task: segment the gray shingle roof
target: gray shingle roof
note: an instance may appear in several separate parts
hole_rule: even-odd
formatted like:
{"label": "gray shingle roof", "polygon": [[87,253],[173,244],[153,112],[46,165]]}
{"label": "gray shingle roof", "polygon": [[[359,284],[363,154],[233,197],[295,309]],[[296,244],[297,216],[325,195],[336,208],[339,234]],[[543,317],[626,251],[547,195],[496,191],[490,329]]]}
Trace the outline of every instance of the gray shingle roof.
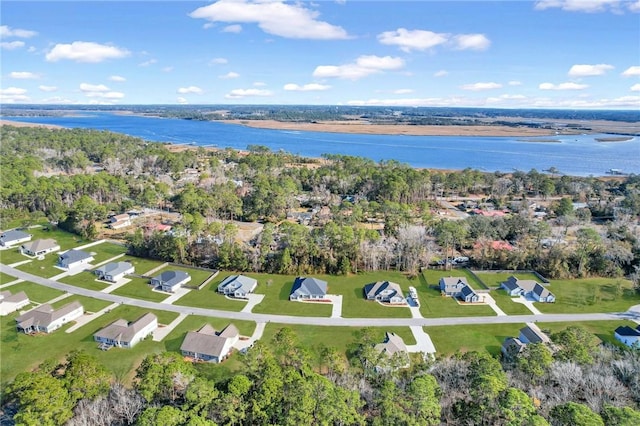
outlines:
{"label": "gray shingle roof", "polygon": [[325,297],[327,290],[327,282],[316,278],[308,277],[297,277],[294,282],[291,292],[291,296],[313,295]]}
{"label": "gray shingle roof", "polygon": [[540,330],[535,326],[528,325],[520,330],[521,335],[525,337],[528,343],[549,343],[550,341],[549,337]]}
{"label": "gray shingle roof", "polygon": [[385,332],[385,341],[382,343],[376,345],[375,348],[378,352],[384,352],[390,356],[398,352],[403,353],[407,353],[407,348],[402,338],[395,333]]}
{"label": "gray shingle roof", "polygon": [[223,357],[222,351],[227,339],[238,337],[238,330],[234,325],[230,324],[224,329],[220,333],[216,333],[214,329],[209,324],[205,324],[202,328],[197,331],[188,332],[181,346],[181,351],[191,352],[196,354],[213,356],[219,358]]}
{"label": "gray shingle roof", "polygon": [[4,243],[20,240],[31,237],[31,234],[18,230],[11,230],[3,232],[0,236],[0,240]]}
{"label": "gray shingle roof", "polygon": [[16,318],[17,325],[21,328],[27,328],[33,326],[37,326],[48,327],[51,323],[60,318],[79,308],[83,308],[79,301],[74,301],[64,306],[57,310],[54,310],[50,304],[44,304],[37,307]]}
{"label": "gray shingle roof", "polygon": [[132,264],[128,262],[113,262],[102,266],[98,268],[93,272],[100,273],[104,275],[118,275],[124,272],[128,271],[132,268]]}
{"label": "gray shingle roof", "polygon": [[0,294],[0,302],[19,303],[24,301],[28,301],[29,299],[25,292],[21,291],[15,294],[13,294],[9,291],[1,291]]}
{"label": "gray shingle roof", "polygon": [[114,340],[122,342],[131,342],[135,335],[142,329],[154,321],[157,321],[157,317],[151,313],[147,313],[136,320],[130,323],[123,319],[119,319],[94,334],[95,337]]}
{"label": "gray shingle roof", "polygon": [[170,270],[171,271],[165,271],[152,279],[161,281],[163,285],[172,287],[181,283],[185,280],[190,277],[186,272]]}
{"label": "gray shingle roof", "polygon": [[242,275],[232,275],[227,277],[219,284],[218,289],[219,292],[223,292],[225,288],[228,291],[234,292],[240,289],[241,290],[246,293],[251,292],[258,281],[252,278]]}
{"label": "gray shingle roof", "polygon": [[27,242],[22,245],[25,249],[35,253],[43,250],[47,250],[56,247],[58,247],[58,243],[53,239],[38,239],[34,241]]}
{"label": "gray shingle roof", "polygon": [[396,295],[403,297],[402,289],[399,284],[387,281],[381,281],[369,284],[364,286],[364,292],[367,298],[372,299],[374,298],[382,292],[386,290],[390,291],[393,293],[388,297],[392,297]]}
{"label": "gray shingle roof", "polygon": [[84,260],[94,257],[90,254],[82,250],[72,249],[67,251],[59,256],[59,262],[62,264],[69,264]]}

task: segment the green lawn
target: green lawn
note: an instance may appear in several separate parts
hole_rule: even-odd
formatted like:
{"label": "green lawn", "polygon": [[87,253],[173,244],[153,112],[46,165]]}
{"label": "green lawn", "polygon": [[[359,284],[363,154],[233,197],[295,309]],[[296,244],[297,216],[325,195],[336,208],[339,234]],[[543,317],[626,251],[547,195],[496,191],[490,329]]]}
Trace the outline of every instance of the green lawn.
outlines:
{"label": "green lawn", "polygon": [[225,277],[220,275],[213,280],[200,290],[192,290],[175,302],[174,303],[175,305],[196,307],[200,308],[225,310],[238,312],[244,308],[247,302],[243,300],[230,300],[221,294],[217,293],[217,286]]}
{"label": "green lawn", "polygon": [[[89,247],[83,250],[92,253],[96,253],[93,255],[94,259],[91,263],[95,265],[106,261],[116,256],[126,253],[127,249],[126,247],[120,245],[107,242],[103,242],[94,246]],[[121,259],[117,259],[118,262]]]}
{"label": "green lawn", "polygon": [[525,305],[512,301],[513,298],[507,294],[505,290],[500,289],[491,291],[490,294],[496,302],[499,308],[503,310],[507,315],[531,315],[532,313]]}
{"label": "green lawn", "polygon": [[590,278],[588,279],[558,280],[552,280],[548,288],[556,297],[556,303],[536,303],[536,307],[543,313],[575,313],[608,312],[622,312],[635,305],[640,304],[640,295],[633,291],[631,282],[623,279],[607,278]]}
{"label": "green lawn", "polygon": [[424,327],[424,329],[430,336],[435,346],[437,355],[448,355],[458,352],[487,351],[493,355],[499,355],[504,338],[518,336],[519,330],[526,325],[523,323],[520,324],[493,324],[471,325],[444,326]]}
{"label": "green lawn", "polygon": [[16,280],[16,278],[1,272],[0,273],[0,284],[5,284]]}
{"label": "green lawn", "polygon": [[85,311],[93,313],[97,312],[110,305],[112,302],[97,299],[89,297],[78,295],[71,295],[52,304],[53,309],[58,309],[72,302],[76,301],[80,302],[83,306]]}
{"label": "green lawn", "polygon": [[153,291],[151,286],[149,284],[149,280],[141,278],[131,278],[130,282],[118,288],[112,292],[112,294],[134,298],[147,300],[155,302],[159,302],[170,296],[170,294]]}
{"label": "green lawn", "polygon": [[91,272],[84,271],[77,274],[71,276],[67,276],[60,279],[59,282],[72,285],[78,287],[85,288],[91,290],[99,291],[107,288],[110,284],[103,281],[96,281],[96,275]]}
{"label": "green lawn", "polygon": [[0,251],[0,263],[7,265],[11,265],[12,264],[31,259],[21,254],[17,248],[11,248],[9,249]]}
{"label": "green lawn", "polygon": [[514,276],[519,279],[524,280],[534,280],[542,283],[536,275],[532,273],[528,272],[499,272],[477,271],[473,272],[489,287],[499,287],[501,283],[506,281],[510,276]]}
{"label": "green lawn", "polygon": [[[58,253],[50,253],[45,256],[43,260],[34,259],[30,262],[19,266],[16,269],[38,276],[46,278],[50,278],[66,271],[56,267],[55,266],[58,260]],[[22,256],[25,260],[28,258]]]}
{"label": "green lawn", "polygon": [[469,272],[465,267],[461,269],[456,269],[445,271],[444,270],[428,269],[423,270],[422,274],[426,282],[430,286],[438,286],[440,278],[447,277],[465,277],[467,281],[471,287],[477,290],[483,289],[482,283],[479,282],[474,275]]}
{"label": "green lawn", "polygon": [[117,259],[117,261],[128,262],[134,266],[135,270],[135,274],[142,275],[146,275],[148,271],[150,271],[162,265],[164,262],[159,261],[155,260],[142,258],[131,256],[124,256],[124,257]]}
{"label": "green lawn", "polygon": [[65,292],[55,289],[54,289],[30,282],[22,282],[6,288],[8,290],[13,294],[24,291],[32,302],[43,303],[60,296]]}
{"label": "green lawn", "polygon": [[451,271],[425,270],[418,280],[420,284],[416,286],[420,302],[420,311],[424,318],[455,317],[480,316],[496,316],[495,312],[487,305],[459,304],[454,298],[442,296],[438,286],[440,278],[451,276],[459,276],[466,277],[471,286],[480,289],[482,288],[465,269]]}
{"label": "green lawn", "polygon": [[[295,276],[260,274],[252,274],[251,276],[258,279],[259,283],[254,293],[266,295],[263,301],[255,307],[252,312],[256,313],[275,314],[298,316],[329,317],[332,311],[332,305],[328,303],[316,302],[318,303],[307,303],[291,301],[289,299],[290,292]],[[331,281],[328,281],[329,293],[333,291]]]}
{"label": "green lawn", "polygon": [[617,346],[626,347],[626,346],[614,338],[614,329],[620,326],[628,326],[633,328],[638,327],[636,323],[629,321],[618,321],[612,320],[610,321],[589,321],[577,323],[568,323],[564,322],[560,323],[538,323],[539,328],[543,331],[549,334],[553,334],[561,331],[571,326],[580,326],[598,337],[603,342],[613,344]]}
{"label": "green lawn", "polygon": [[62,251],[63,251],[87,244],[92,241],[84,239],[78,235],[66,232],[50,225],[44,224],[44,226],[36,228],[30,228],[24,231],[32,235],[32,241],[39,239],[54,239],[60,246]]}
{"label": "green lawn", "polygon": [[212,275],[213,271],[202,270],[194,268],[182,267],[171,265],[169,265],[151,274],[154,276],[158,275],[166,271],[183,271],[191,276],[191,280],[185,285],[192,287],[196,287],[203,283],[204,281]]}

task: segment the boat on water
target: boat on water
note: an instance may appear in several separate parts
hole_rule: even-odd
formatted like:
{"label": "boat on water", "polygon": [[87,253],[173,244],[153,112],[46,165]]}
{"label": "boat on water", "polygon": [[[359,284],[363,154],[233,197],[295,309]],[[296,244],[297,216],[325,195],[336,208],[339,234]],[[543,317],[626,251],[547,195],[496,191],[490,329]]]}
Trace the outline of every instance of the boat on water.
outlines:
{"label": "boat on water", "polygon": [[624,175],[627,173],[625,173],[620,169],[616,168],[612,168],[605,172],[608,174],[613,175]]}

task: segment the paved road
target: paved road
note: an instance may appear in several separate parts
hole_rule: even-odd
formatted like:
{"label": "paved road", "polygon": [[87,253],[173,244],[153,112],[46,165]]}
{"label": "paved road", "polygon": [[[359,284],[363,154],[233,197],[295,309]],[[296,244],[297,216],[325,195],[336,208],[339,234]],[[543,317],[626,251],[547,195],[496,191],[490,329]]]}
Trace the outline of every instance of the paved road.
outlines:
{"label": "paved road", "polygon": [[236,312],[172,305],[108,294],[61,283],[49,279],[36,276],[5,265],[0,264],[0,271],[20,279],[63,291],[107,301],[149,309],[169,311],[181,314],[194,315],[261,322],[268,322],[288,324],[330,326],[353,326],[357,327],[376,326],[429,326],[483,324],[524,323],[529,322],[573,322],[607,320],[640,320],[640,310],[631,310],[626,312],[614,313],[564,314],[520,315],[481,317],[433,318],[350,318],[312,317],[301,317],[281,315],[259,314],[247,312]]}

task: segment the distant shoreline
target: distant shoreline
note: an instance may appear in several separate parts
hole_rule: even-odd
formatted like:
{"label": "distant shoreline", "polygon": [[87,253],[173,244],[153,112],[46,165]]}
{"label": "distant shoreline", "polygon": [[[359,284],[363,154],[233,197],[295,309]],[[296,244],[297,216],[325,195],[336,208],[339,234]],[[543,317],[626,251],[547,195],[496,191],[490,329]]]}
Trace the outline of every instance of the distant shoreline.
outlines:
{"label": "distant shoreline", "polygon": [[14,121],[4,119],[0,119],[0,126],[10,125],[16,127],[42,127],[50,129],[63,129],[64,127],[62,126],[49,124],[39,123],[24,122]]}

